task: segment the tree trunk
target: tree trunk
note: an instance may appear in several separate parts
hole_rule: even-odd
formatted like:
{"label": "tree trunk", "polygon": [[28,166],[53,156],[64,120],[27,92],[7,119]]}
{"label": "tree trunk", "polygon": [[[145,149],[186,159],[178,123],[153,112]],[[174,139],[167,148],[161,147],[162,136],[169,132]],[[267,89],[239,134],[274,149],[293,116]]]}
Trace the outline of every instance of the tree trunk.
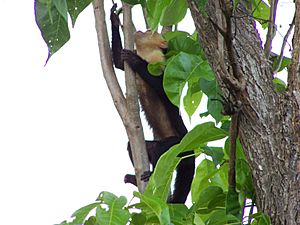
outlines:
{"label": "tree trunk", "polygon": [[[256,202],[258,209],[269,215],[273,225],[300,225],[300,103],[299,83],[282,95],[274,90],[272,82],[273,77],[271,64],[265,56],[260,39],[253,20],[243,5],[239,4],[232,19],[233,46],[237,63],[243,74],[246,84],[245,90],[241,93],[241,99],[243,106],[240,113],[239,137],[252,171],[256,195]],[[223,1],[208,1],[206,7],[207,15],[202,14],[193,0],[189,0],[189,5],[199,36],[201,45],[211,66],[215,73],[219,84],[224,94],[233,92],[227,84],[226,79],[233,74],[228,54],[229,51],[224,43],[222,31],[226,31],[225,16],[220,4]],[[299,58],[293,71],[299,79]],[[297,35],[297,42],[300,41]]]}

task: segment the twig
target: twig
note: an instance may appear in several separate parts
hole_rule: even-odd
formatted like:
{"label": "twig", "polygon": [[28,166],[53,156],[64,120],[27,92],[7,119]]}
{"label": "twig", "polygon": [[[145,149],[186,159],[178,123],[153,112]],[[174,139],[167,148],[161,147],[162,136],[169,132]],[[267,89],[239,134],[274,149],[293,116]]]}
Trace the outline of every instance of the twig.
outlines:
{"label": "twig", "polygon": [[119,85],[116,75],[114,71],[112,63],[112,59],[108,36],[107,27],[105,21],[104,0],[95,0],[93,3],[95,19],[95,23],[98,41],[98,46],[99,50],[102,69],[104,77],[114,102],[116,108],[124,124],[125,123],[124,119],[127,113],[126,104],[126,100]]}
{"label": "twig", "polygon": [[281,66],[283,58],[284,51],[287,41],[287,40],[290,35],[295,23],[295,15],[286,34],[284,37],[281,49],[280,55],[278,60],[278,64],[276,68],[274,69],[273,73],[276,74],[279,70]]}
{"label": "twig", "polygon": [[295,92],[296,93],[300,91],[300,81],[299,77],[300,63],[300,41],[299,43],[300,37],[300,0],[295,0],[295,23],[294,34],[292,43],[293,45],[292,58],[292,62],[290,67],[289,68],[288,80],[289,92]]}
{"label": "twig", "polygon": [[269,59],[271,51],[273,38],[274,38],[274,33],[276,28],[275,26],[276,14],[277,10],[278,0],[272,0],[270,4],[271,4],[270,10],[270,14],[269,21],[270,21],[268,26],[268,30],[266,42],[264,46],[264,50],[266,58]]}

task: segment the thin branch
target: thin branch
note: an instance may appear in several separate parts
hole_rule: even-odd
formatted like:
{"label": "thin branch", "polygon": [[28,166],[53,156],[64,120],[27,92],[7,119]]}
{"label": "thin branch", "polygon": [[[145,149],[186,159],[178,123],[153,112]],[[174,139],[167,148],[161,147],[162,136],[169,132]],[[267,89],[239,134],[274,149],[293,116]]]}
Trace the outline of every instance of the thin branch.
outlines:
{"label": "thin branch", "polygon": [[294,34],[292,44],[293,44],[292,57],[292,61],[291,65],[289,69],[288,80],[289,91],[291,92],[296,91],[294,92],[299,92],[300,90],[300,0],[295,0],[295,23]]}
{"label": "thin branch", "polygon": [[275,35],[274,35],[276,31],[275,22],[276,18],[276,14],[277,10],[278,0],[272,0],[270,4],[271,4],[270,10],[270,14],[269,21],[270,21],[268,25],[268,30],[266,42],[264,48],[266,58],[268,59],[270,56],[272,46],[272,42]]}
{"label": "thin branch", "polygon": [[95,0],[93,3],[95,19],[95,23],[98,41],[98,45],[100,56],[101,63],[103,74],[112,97],[116,108],[124,124],[125,123],[125,119],[127,112],[126,105],[126,101],[118,82],[113,68],[111,52],[109,42],[107,28],[105,20],[104,0]]}
{"label": "thin branch", "polygon": [[[127,89],[127,101],[125,98],[120,87],[115,74],[112,63],[112,59],[105,19],[104,0],[95,0],[93,3],[97,36],[98,40],[98,44],[103,74],[112,97],[116,108],[119,114],[126,129],[127,134],[131,144],[134,162],[136,171],[139,191],[143,193],[146,187],[146,183],[141,181],[140,177],[144,172],[149,171],[149,166],[148,157],[146,151],[142,128],[142,127],[138,112],[138,107],[136,93],[135,94],[131,92],[132,87]],[[133,87],[135,90],[135,83],[134,74],[130,75],[126,75],[127,87],[130,87],[130,83],[134,82]],[[131,110],[136,106],[136,110]],[[131,33],[127,31],[128,35]],[[128,42],[126,47],[128,47]]]}
{"label": "thin branch", "polygon": [[284,51],[287,41],[287,40],[290,35],[295,23],[295,15],[286,34],[284,37],[282,45],[280,54],[277,67],[275,68],[273,73],[276,74],[279,70],[281,66],[283,58]]}
{"label": "thin branch", "polygon": [[[141,179],[143,173],[149,171],[149,162],[148,155],[146,149],[144,135],[140,117],[139,112],[138,96],[137,92],[135,74],[131,69],[125,61],[124,65],[126,88],[127,96],[126,94],[128,115],[130,118],[130,124],[126,129],[130,143],[137,181],[138,188],[141,193],[145,191],[147,183],[146,181]],[[122,6],[123,10],[124,44],[125,49],[133,50],[134,42],[133,34],[134,32],[134,27],[132,21],[131,6],[125,3],[124,2]]]}

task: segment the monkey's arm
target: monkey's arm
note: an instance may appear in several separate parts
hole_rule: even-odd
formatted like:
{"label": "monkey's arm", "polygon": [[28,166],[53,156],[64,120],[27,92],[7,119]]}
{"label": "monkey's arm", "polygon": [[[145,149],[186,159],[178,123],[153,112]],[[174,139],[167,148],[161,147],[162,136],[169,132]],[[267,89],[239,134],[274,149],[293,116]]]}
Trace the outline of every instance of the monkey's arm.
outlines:
{"label": "monkey's arm", "polygon": [[119,18],[115,11],[116,11],[117,4],[114,4],[112,8],[111,9],[110,19],[111,21],[112,39],[112,52],[113,62],[116,68],[123,70],[124,70],[124,62],[121,58],[121,50],[123,49],[120,35],[119,30],[120,23]]}
{"label": "monkey's arm", "polygon": [[121,56],[122,60],[126,61],[133,71],[134,71],[139,74],[140,77],[148,84],[159,94],[164,94],[162,76],[154,76],[149,73],[147,66],[148,66],[148,62],[144,60],[139,56],[130,50],[124,49],[121,52]]}

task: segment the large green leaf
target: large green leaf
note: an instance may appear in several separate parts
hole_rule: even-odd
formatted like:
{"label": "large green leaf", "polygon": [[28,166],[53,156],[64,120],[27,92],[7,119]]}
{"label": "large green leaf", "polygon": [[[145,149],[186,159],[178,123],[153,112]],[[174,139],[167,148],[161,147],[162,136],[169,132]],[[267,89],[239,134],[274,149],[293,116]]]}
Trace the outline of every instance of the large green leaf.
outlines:
{"label": "large green leaf", "polygon": [[179,106],[180,102],[180,97],[183,89],[187,81],[192,77],[206,78],[210,79],[214,75],[207,61],[205,61],[199,56],[194,55],[181,52],[170,60],[167,65],[164,74],[164,78],[163,82],[165,91],[168,97],[173,104]]}
{"label": "large green leaf", "polygon": [[218,140],[226,137],[226,132],[221,129],[214,126],[214,123],[208,122],[199,125],[189,132],[185,136],[179,144],[172,147],[164,154],[160,158],[154,172],[151,177],[146,190],[145,194],[149,196],[153,195],[163,200],[167,199],[172,178],[173,172],[180,161],[179,154],[186,151],[195,149],[202,145],[206,144],[208,142]]}
{"label": "large green leaf", "polygon": [[[43,3],[43,1],[37,0],[35,2],[35,14],[36,22],[48,47],[49,52],[47,62],[51,56],[57,51],[70,39],[70,35],[67,22],[63,15],[59,11],[57,6],[52,3]],[[61,7],[60,10],[64,11]]]}
{"label": "large green leaf", "polygon": [[[194,40],[188,33],[182,32],[177,32],[169,32],[164,35],[168,38],[168,52],[167,56],[174,55],[179,54],[177,53],[183,52],[195,55],[201,56],[202,59],[205,59],[204,52],[203,54],[203,49],[200,47],[198,39]],[[211,78],[210,76],[209,79]]]}
{"label": "large green leaf", "polygon": [[93,0],[67,0],[68,11],[71,17],[72,22],[72,26],[74,27],[76,20],[79,15]]}
{"label": "large green leaf", "polygon": [[147,3],[147,20],[151,29],[153,30],[157,30],[158,25],[161,20],[161,18],[164,13],[164,12],[168,6],[169,6],[172,1],[173,0],[159,0],[161,1],[153,0],[148,0]]}
{"label": "large green leaf", "polygon": [[63,17],[66,21],[67,23],[68,21],[68,17],[67,17],[68,15],[67,4],[66,0],[52,0],[53,2],[53,3],[59,12]]}
{"label": "large green leaf", "polygon": [[163,15],[162,16],[161,21],[160,21],[162,26],[170,26],[178,23],[185,17],[187,10],[188,7],[187,2],[186,0],[172,0],[172,1],[165,10]]}

